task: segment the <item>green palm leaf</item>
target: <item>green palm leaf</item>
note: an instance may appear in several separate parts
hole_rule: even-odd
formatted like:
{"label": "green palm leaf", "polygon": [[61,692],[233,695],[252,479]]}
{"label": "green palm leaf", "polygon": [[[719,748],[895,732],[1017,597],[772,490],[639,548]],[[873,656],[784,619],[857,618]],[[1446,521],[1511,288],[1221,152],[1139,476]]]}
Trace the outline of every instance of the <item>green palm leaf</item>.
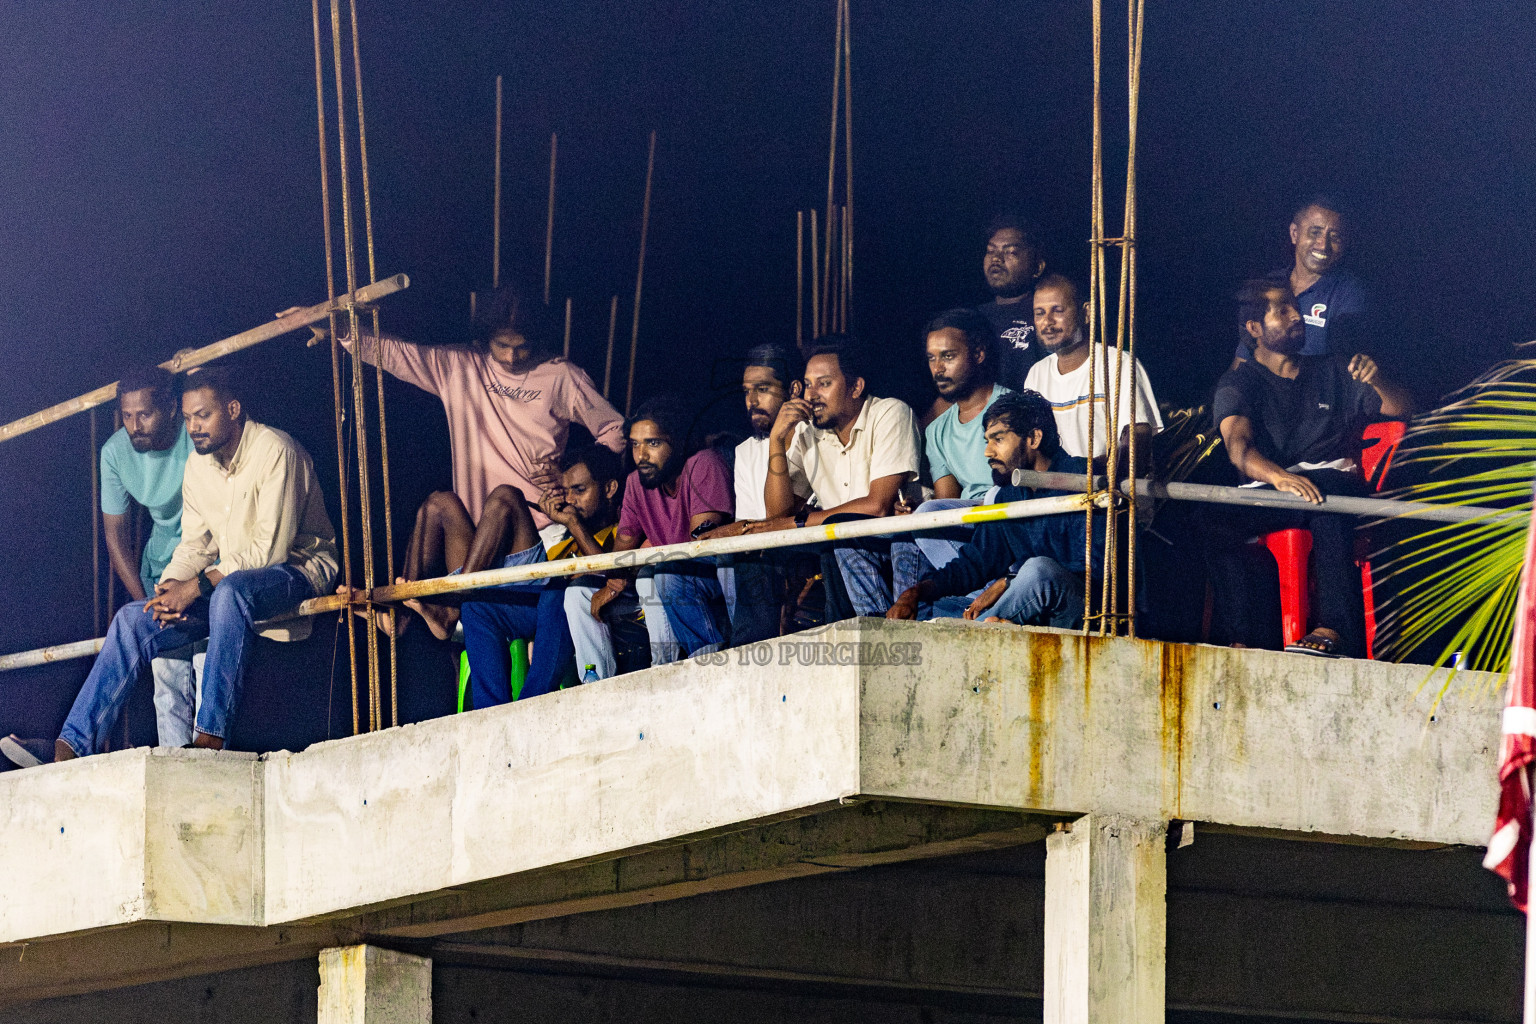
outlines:
{"label": "green palm leaf", "polygon": [[1512,517],[1484,517],[1429,529],[1389,547],[1379,571],[1402,585],[1379,611],[1383,654],[1395,660],[1435,642],[1441,644],[1431,670],[1450,666],[1440,693],[1444,694],[1459,669],[1507,673],[1536,467],[1536,382],[1519,379],[1536,371],[1536,359],[1504,363],[1459,393],[1455,401],[1413,422],[1396,464],[1417,464],[1428,470],[1427,480],[1399,490],[1394,496],[1449,505],[1484,505],[1525,514]]}

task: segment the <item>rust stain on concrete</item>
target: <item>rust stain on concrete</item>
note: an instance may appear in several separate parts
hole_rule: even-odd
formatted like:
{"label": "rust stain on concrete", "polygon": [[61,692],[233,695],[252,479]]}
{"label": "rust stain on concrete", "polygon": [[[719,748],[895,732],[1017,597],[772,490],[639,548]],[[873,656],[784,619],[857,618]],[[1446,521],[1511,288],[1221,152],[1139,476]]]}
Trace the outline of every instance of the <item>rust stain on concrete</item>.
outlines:
{"label": "rust stain on concrete", "polygon": [[1043,798],[1043,759],[1049,724],[1049,702],[1052,689],[1059,684],[1061,673],[1061,636],[1053,633],[1027,634],[1027,682],[1029,697],[1029,735],[1027,799],[1031,806]]}
{"label": "rust stain on concrete", "polygon": [[1159,683],[1161,738],[1161,747],[1165,766],[1171,762],[1173,767],[1174,789],[1172,802],[1174,818],[1182,815],[1182,770],[1184,761],[1186,688],[1187,675],[1192,667],[1191,656],[1196,649],[1185,645],[1160,643],[1160,676]]}

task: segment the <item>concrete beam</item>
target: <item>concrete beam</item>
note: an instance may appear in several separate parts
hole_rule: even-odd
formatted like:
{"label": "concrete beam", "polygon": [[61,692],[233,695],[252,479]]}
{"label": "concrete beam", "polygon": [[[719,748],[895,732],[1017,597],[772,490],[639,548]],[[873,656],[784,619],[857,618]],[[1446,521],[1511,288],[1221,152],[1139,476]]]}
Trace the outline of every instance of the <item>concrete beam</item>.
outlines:
{"label": "concrete beam", "polygon": [[1094,814],[1067,825],[1047,838],[1043,991],[1045,1024],[1163,1024],[1165,1004],[1167,907],[1166,902],[1166,824]]}
{"label": "concrete beam", "polygon": [[0,900],[0,944],[142,921],[183,921],[210,924],[250,925],[261,922],[263,855],[261,820],[263,772],[256,755],[207,751],[137,748],[36,769],[0,774],[0,878],[7,879],[7,897]]}
{"label": "concrete beam", "polygon": [[365,944],[323,949],[319,955],[320,983],[318,1002],[318,1024],[432,1024],[431,986],[433,962],[426,958]]}
{"label": "concrete beam", "polygon": [[1501,704],[1497,679],[1469,673],[1441,705],[1423,666],[1309,658],[1284,653],[1104,638],[1026,627],[948,622],[917,624],[860,619],[861,640],[873,646],[909,640],[921,643],[921,664],[866,668],[862,674],[860,794],[954,804],[1123,815],[1144,820],[1196,820],[1241,828],[1395,843],[1483,845],[1497,804],[1496,770]]}

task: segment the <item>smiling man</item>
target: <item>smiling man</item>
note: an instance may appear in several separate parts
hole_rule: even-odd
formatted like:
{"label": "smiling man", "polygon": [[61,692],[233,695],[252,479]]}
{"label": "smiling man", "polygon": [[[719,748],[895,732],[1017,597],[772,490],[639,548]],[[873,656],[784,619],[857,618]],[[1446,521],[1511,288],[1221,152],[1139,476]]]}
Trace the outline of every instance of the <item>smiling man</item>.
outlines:
{"label": "smiling man", "polygon": [[[1340,267],[1346,248],[1345,222],[1333,201],[1316,197],[1301,205],[1295,212],[1288,229],[1294,257],[1291,266],[1279,269],[1266,276],[1270,282],[1288,285],[1295,298],[1304,328],[1305,342],[1300,355],[1311,356],[1357,352],[1361,343],[1360,325],[1367,312],[1366,296],[1356,277]],[[1232,366],[1249,358],[1250,348],[1245,335],[1240,334]]]}
{"label": "smiling man", "polygon": [[[309,455],[288,434],[248,419],[232,375],[224,368],[209,368],[189,377],[181,405],[195,453],[187,460],[183,490],[182,536],[150,600],[129,602],[115,615],[102,649],[72,707],[52,755],[60,761],[101,752],[135,680],[151,657],[208,639],[208,649],[192,744],[222,749],[239,696],[256,625],[334,587],[338,565],[334,535]],[[275,640],[301,639],[309,634],[310,620],[300,619],[262,632]]]}

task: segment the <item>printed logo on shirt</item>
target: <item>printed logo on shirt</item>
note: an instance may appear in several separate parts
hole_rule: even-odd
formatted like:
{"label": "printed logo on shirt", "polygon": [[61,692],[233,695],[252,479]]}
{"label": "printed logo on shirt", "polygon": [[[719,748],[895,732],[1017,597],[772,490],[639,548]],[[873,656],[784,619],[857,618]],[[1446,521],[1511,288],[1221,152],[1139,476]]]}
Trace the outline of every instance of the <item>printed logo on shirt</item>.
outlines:
{"label": "printed logo on shirt", "polygon": [[1329,403],[1319,402],[1318,405],[1318,409],[1322,411],[1331,411],[1331,406]]}
{"label": "printed logo on shirt", "polygon": [[1327,305],[1323,303],[1314,303],[1311,308],[1310,312],[1303,317],[1305,323],[1312,326],[1319,327],[1325,327],[1327,322],[1324,315],[1327,309]]}
{"label": "printed logo on shirt", "polygon": [[518,387],[510,387],[495,381],[486,383],[486,388],[489,393],[515,400],[526,402],[536,401],[542,393],[542,389],[530,389]]}
{"label": "printed logo on shirt", "polygon": [[1016,325],[1001,332],[1000,339],[1008,343],[1017,350],[1027,350],[1030,346],[1030,337],[1033,333],[1033,327],[1029,325]]}

